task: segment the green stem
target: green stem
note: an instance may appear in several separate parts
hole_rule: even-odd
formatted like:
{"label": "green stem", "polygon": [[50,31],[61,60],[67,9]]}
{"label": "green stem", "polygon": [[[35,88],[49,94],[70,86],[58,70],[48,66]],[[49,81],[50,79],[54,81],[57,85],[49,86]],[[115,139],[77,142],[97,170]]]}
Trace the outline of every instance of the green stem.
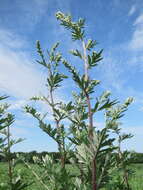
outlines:
{"label": "green stem", "polygon": [[124,166],[123,159],[123,155],[121,149],[121,143],[119,139],[118,144],[118,151],[120,160],[122,165],[123,171],[124,175],[123,173],[124,176],[123,176],[125,184],[126,184],[127,190],[130,190],[129,180],[128,177],[128,173],[126,169],[126,166]]}
{"label": "green stem", "polygon": [[[87,103],[88,107],[88,112],[89,128],[89,137],[92,143],[93,139],[93,115],[91,106],[91,102],[90,99],[89,94],[85,94],[86,96]],[[89,76],[88,71],[89,67],[87,57],[85,42],[83,40],[82,43],[83,49],[84,57],[83,55],[84,61],[85,76],[86,80],[89,80]],[[92,190],[97,190],[97,184],[96,180],[97,182],[96,175],[96,160],[97,159],[93,158],[92,163]],[[92,150],[92,147],[91,148]]]}
{"label": "green stem", "polygon": [[[61,162],[62,168],[65,168],[65,154],[63,154],[63,149],[65,153],[65,149],[63,148],[62,147],[60,140],[56,143],[58,143],[58,147],[59,151],[61,154]],[[50,96],[52,108],[53,113],[53,117],[55,114],[55,109],[54,111],[55,107],[55,104],[53,94],[53,89],[51,86],[49,90],[50,92]],[[55,122],[56,126],[59,139],[60,139],[61,132],[60,127],[60,121],[59,121],[54,117]],[[50,78],[52,75],[50,62],[49,64],[48,70],[49,76]]]}
{"label": "green stem", "polygon": [[8,150],[7,154],[8,166],[8,173],[9,179],[10,187],[12,190],[12,180],[13,176],[12,171],[12,165],[11,156],[10,143],[10,128],[8,125],[7,130],[7,136]]}

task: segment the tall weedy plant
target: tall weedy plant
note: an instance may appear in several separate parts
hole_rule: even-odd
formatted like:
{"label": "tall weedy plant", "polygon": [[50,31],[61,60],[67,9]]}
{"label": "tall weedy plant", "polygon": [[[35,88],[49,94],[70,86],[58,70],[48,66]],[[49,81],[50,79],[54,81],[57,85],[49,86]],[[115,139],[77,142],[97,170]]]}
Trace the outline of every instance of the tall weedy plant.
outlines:
{"label": "tall weedy plant", "polygon": [[112,180],[110,185],[107,185],[110,190],[114,189],[121,190],[119,189],[127,190],[131,190],[132,188],[130,184],[129,183],[129,179],[132,175],[134,171],[132,170],[130,166],[132,162],[131,161],[133,158],[133,154],[130,152],[126,150],[124,151],[122,150],[121,145],[124,141],[129,139],[133,137],[132,136],[129,132],[129,134],[123,133],[122,132],[120,127],[121,123],[119,120],[122,116],[123,117],[125,111],[126,111],[133,100],[133,98],[129,98],[123,103],[125,104],[118,105],[114,107],[113,107],[106,112],[106,124],[108,125],[112,125],[113,133],[117,134],[116,135],[116,140],[117,142],[116,147],[117,145],[115,152],[114,151],[115,164],[113,169],[113,173],[112,175],[117,179]]}
{"label": "tall weedy plant", "polygon": [[[16,160],[13,160],[11,154],[11,147],[16,144],[22,141],[22,139],[18,138],[20,139],[15,140],[11,138],[10,129],[10,128],[14,121],[14,115],[11,115],[13,114],[7,112],[7,110],[9,106],[7,103],[1,103],[0,106],[0,144],[0,154],[8,164],[8,179],[7,183],[3,182],[0,182],[0,188],[6,190],[4,189],[13,190],[21,190],[28,186],[28,184],[23,182],[20,175],[16,175],[15,168],[16,164]],[[0,100],[3,100],[7,98],[7,96],[2,96],[1,95]]]}
{"label": "tall weedy plant", "polygon": [[[98,52],[94,50],[96,45],[96,41],[86,38],[85,29],[85,19],[80,19],[76,22],[72,21],[72,17],[59,12],[55,16],[60,22],[60,24],[70,31],[73,41],[78,41],[81,46],[81,50],[76,49],[70,51],[71,55],[78,57],[83,63],[84,72],[82,73],[78,71],[78,67],[76,68],[61,56],[61,53],[57,52],[58,42],[53,46],[49,52],[47,50],[48,60],[42,51],[39,40],[37,43],[37,49],[41,59],[38,63],[46,69],[48,74],[46,85],[48,89],[48,95],[39,97],[35,96],[31,100],[40,100],[45,102],[51,107],[53,118],[55,122],[55,125],[47,124],[46,114],[43,115],[34,108],[28,105],[25,107],[26,111],[34,116],[39,122],[39,127],[57,142],[58,147],[61,157],[59,165],[54,165],[54,161],[50,158],[48,156],[41,161],[38,160],[38,163],[42,163],[48,171],[45,176],[49,176],[46,182],[46,177],[42,182],[46,183],[51,189],[66,190],[64,189],[85,190],[97,190],[105,188],[105,187],[111,189],[107,184],[109,184],[112,177],[112,168],[116,166],[116,160],[113,152],[120,148],[116,145],[115,147],[115,138],[113,138],[111,134],[118,130],[118,124],[123,112],[125,112],[132,101],[132,98],[127,99],[123,105],[118,105],[117,100],[110,100],[110,91],[105,91],[98,98],[95,93],[95,87],[100,84],[100,81],[91,78],[90,74],[102,59],[102,50]],[[77,92],[73,92],[73,101],[67,102],[56,102],[55,97],[55,90],[61,86],[61,82],[68,77],[59,72],[59,67],[61,62],[69,72],[78,88]],[[97,129],[95,125],[95,114],[100,111],[104,111],[105,119],[105,124],[102,129]],[[76,168],[77,173],[70,171],[66,166],[67,159],[70,163],[70,166]],[[64,122],[65,119],[69,121],[69,126],[65,131]]]}

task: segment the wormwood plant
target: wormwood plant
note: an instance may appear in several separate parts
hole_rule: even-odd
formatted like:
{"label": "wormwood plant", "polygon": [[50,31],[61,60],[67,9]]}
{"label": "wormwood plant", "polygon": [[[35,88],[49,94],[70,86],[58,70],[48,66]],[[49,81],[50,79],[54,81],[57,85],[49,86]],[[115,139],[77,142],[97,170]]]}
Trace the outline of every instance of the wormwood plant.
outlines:
{"label": "wormwood plant", "polygon": [[[1,103],[0,106],[0,144],[0,154],[6,161],[8,165],[8,179],[7,183],[0,181],[0,189],[3,190],[21,190],[26,189],[24,188],[28,186],[28,184],[24,183],[20,176],[21,175],[16,175],[15,171],[16,161],[11,158],[11,147],[16,144],[22,141],[22,139],[18,138],[20,139],[15,140],[11,138],[10,130],[10,126],[13,124],[14,120],[14,115],[11,115],[13,114],[7,112],[9,105],[5,103]],[[7,98],[6,96],[0,96],[0,100],[3,100]]]}
{"label": "wormwood plant", "polygon": [[113,133],[117,134],[116,135],[117,144],[117,148],[114,154],[115,162],[115,164],[113,170],[113,179],[115,180],[110,181],[106,188],[111,190],[115,189],[119,190],[121,189],[126,190],[130,190],[132,189],[130,184],[129,183],[129,179],[132,175],[134,173],[133,168],[132,170],[130,166],[131,164],[131,160],[134,158],[133,153],[126,151],[122,151],[121,146],[122,142],[133,137],[132,136],[131,134],[122,133],[120,126],[121,124],[119,121],[120,118],[123,117],[124,113],[127,109],[129,105],[133,100],[132,98],[128,98],[122,105],[118,105],[110,109],[106,112],[106,124],[109,125],[113,125]]}
{"label": "wormwood plant", "polygon": [[[119,105],[118,100],[110,100],[110,91],[105,91],[98,97],[95,92],[95,87],[100,84],[100,81],[91,78],[91,73],[102,59],[102,51],[95,51],[96,41],[89,39],[87,39],[84,26],[85,26],[85,19],[80,19],[76,22],[72,21],[71,16],[58,12],[56,15],[57,20],[59,20],[60,24],[70,31],[73,41],[78,41],[81,48],[69,51],[72,55],[78,57],[81,61],[77,64],[83,63],[84,73],[78,71],[78,67],[74,67],[73,65],[63,58],[61,54],[57,50],[59,43],[56,43],[49,51],[48,49],[46,56],[43,52],[39,41],[37,43],[37,50],[41,59],[36,62],[43,66],[48,74],[47,79],[46,86],[48,90],[47,94],[40,97],[34,96],[31,100],[39,101],[39,100],[44,102],[50,106],[55,124],[49,124],[46,119],[47,113],[43,115],[36,110],[35,108],[28,105],[25,108],[26,112],[29,113],[38,120],[40,128],[46,133],[57,143],[61,158],[57,163],[48,155],[40,161],[38,158],[34,158],[35,162],[39,164],[40,166],[45,168],[44,176],[41,177],[39,181],[44,185],[46,189],[59,190],[88,190],[111,189],[113,185],[111,182],[113,178],[113,172],[117,165],[117,159],[119,165],[122,165],[124,176],[126,179],[126,187],[122,188],[124,186],[118,188],[116,184],[114,184],[114,189],[124,190],[129,188],[126,168],[124,164],[124,155],[121,156],[120,145],[115,144],[116,138],[112,138],[115,132],[120,137],[119,120],[123,115],[132,101],[132,98],[128,98],[123,104]],[[63,80],[69,77],[59,71],[60,64],[63,64],[70,74],[77,87],[77,91],[72,94],[72,101],[66,102],[67,103],[61,101],[57,102],[55,98],[56,90],[60,87]],[[95,125],[96,117],[96,113],[102,111],[105,117],[105,125],[99,130]],[[68,126],[65,130],[65,119],[68,120]],[[76,173],[68,168],[75,168],[77,172]],[[66,165],[67,159],[70,163],[70,167]],[[119,156],[120,160],[115,158]]]}

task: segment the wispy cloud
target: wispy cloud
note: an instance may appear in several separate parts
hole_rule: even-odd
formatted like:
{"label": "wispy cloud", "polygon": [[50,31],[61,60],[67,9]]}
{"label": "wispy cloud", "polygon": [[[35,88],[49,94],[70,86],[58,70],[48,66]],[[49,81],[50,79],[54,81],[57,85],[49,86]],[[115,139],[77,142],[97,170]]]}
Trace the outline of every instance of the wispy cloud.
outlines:
{"label": "wispy cloud", "polygon": [[122,128],[123,132],[128,133],[130,133],[134,135],[135,136],[141,135],[141,131],[143,130],[143,126],[126,126]]}
{"label": "wispy cloud", "polygon": [[134,5],[132,5],[129,11],[128,16],[132,16],[135,12],[136,10],[136,6]]}
{"label": "wispy cloud", "polygon": [[21,99],[20,100],[12,101],[14,100],[10,101],[7,102],[11,105],[10,106],[8,110],[14,110],[12,111],[16,110],[23,109],[21,108],[28,104],[29,101],[24,99],[23,100]]}
{"label": "wispy cloud", "polygon": [[140,14],[135,20],[133,23],[134,30],[132,35],[131,38],[127,40],[123,43],[118,44],[111,48],[108,48],[108,52],[111,52],[109,53],[105,53],[104,57],[103,62],[100,67],[101,75],[103,82],[102,81],[103,86],[105,86],[110,89],[111,87],[111,91],[115,90],[114,93],[118,93],[118,95],[127,96],[134,96],[137,101],[135,102],[138,103],[142,96],[142,92],[136,90],[134,86],[129,82],[130,78],[137,72],[142,72],[143,70],[143,57],[142,53],[143,47],[143,14]]}
{"label": "wispy cloud", "polygon": [[26,41],[27,40],[21,39],[20,38],[18,35],[14,34],[13,33],[9,31],[4,29],[0,29],[0,39],[1,45],[3,45],[5,47],[17,49],[25,47],[28,45]]}
{"label": "wispy cloud", "polygon": [[37,23],[39,23],[42,18],[46,13],[48,9],[49,1],[47,0],[32,0],[30,1],[27,0],[23,1],[16,1],[17,5],[21,11],[22,13],[22,17],[19,19],[22,20],[23,24],[23,25],[27,25],[28,27],[26,28],[30,29],[33,29]]}
{"label": "wispy cloud", "polygon": [[130,133],[134,136],[132,138],[128,140],[128,142],[125,141],[122,146],[124,150],[125,149],[132,150],[134,151],[135,150],[137,152],[142,152],[143,143],[142,138],[143,132],[142,134],[143,129],[143,126],[124,126],[122,131],[124,132],[122,133]]}
{"label": "wispy cloud", "polygon": [[11,133],[13,138],[23,138],[25,136],[26,138],[29,132],[28,130],[23,127],[17,126],[19,127],[14,127],[16,126],[12,127],[11,128]]}
{"label": "wispy cloud", "polygon": [[113,89],[117,92],[119,93],[123,87],[125,82],[124,78],[122,76],[124,73],[124,65],[122,61],[122,59],[120,59],[120,56],[118,56],[116,55],[117,51],[119,55],[119,51],[114,49],[110,49],[109,52],[111,53],[106,53],[104,56],[103,62],[99,65],[99,71],[101,72],[100,77],[102,81],[102,85],[109,89]]}
{"label": "wispy cloud", "polygon": [[[15,47],[24,47],[25,42],[22,40],[17,38],[9,31],[0,31],[2,36],[4,36],[4,38],[0,37],[0,90],[4,92],[15,97],[23,97],[28,98],[38,93],[40,92],[38,91],[43,91],[43,89],[42,85],[44,80],[44,76],[43,73],[37,70],[34,65],[31,64],[32,60],[27,52],[25,52],[21,50],[15,49]],[[12,39],[16,39],[15,41]]]}
{"label": "wispy cloud", "polygon": [[134,23],[134,25],[138,25],[141,24],[142,26],[143,22],[143,14],[140,14],[136,19]]}
{"label": "wispy cloud", "polygon": [[137,18],[133,24],[134,30],[132,38],[129,44],[129,48],[132,50],[137,50],[135,51],[143,50],[143,14],[140,14]]}

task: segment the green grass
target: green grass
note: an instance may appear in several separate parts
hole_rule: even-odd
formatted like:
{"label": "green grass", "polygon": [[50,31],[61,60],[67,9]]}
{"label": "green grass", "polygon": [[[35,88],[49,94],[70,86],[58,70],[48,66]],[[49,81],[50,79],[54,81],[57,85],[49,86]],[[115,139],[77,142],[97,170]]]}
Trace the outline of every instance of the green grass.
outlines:
{"label": "green grass", "polygon": [[[24,189],[26,190],[44,190],[46,189],[42,187],[41,184],[38,183],[36,179],[32,173],[27,167],[22,164],[18,164],[16,167],[16,173],[20,173],[25,183],[26,182],[31,183],[32,181],[32,184],[28,187]],[[6,182],[8,181],[7,172],[7,164],[5,163],[0,163],[0,182]],[[39,173],[40,175],[41,171],[39,171],[39,169],[37,165],[31,164],[31,168],[32,166],[34,170],[37,171],[38,175]]]}
{"label": "green grass", "polygon": [[[32,185],[26,188],[26,190],[45,190],[37,181],[30,170],[26,168],[23,164],[18,164],[16,167],[16,172],[17,172],[21,173],[22,177],[26,182],[31,182],[32,180],[33,184]],[[133,190],[143,190],[143,164],[133,164],[132,167],[135,171],[135,172],[131,179],[130,178],[130,183],[132,187]],[[7,182],[8,178],[7,175],[7,164],[5,163],[0,163],[0,182]],[[31,167],[40,175],[42,175],[42,171],[37,165],[33,164],[31,164]],[[73,170],[73,172],[76,172],[74,168],[69,168]],[[69,165],[68,167],[70,167]]]}
{"label": "green grass", "polygon": [[135,173],[133,177],[131,178],[130,183],[132,186],[133,190],[143,190],[143,164],[135,164],[134,163],[133,168],[135,171]]}

